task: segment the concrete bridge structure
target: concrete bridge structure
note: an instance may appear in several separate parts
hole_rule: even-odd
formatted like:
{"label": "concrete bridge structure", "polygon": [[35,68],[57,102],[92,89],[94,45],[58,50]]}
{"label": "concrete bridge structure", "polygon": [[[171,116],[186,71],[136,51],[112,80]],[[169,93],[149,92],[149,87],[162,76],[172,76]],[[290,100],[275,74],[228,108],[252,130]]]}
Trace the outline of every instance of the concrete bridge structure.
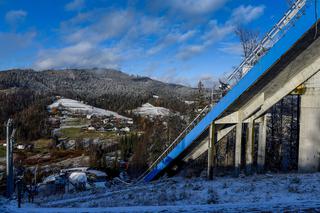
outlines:
{"label": "concrete bridge structure", "polygon": [[[266,114],[268,110],[286,96],[293,93],[298,94],[300,98],[298,171],[303,172],[312,172],[319,171],[320,159],[320,46],[320,27],[318,13],[320,6],[319,0],[298,0],[281,21],[275,25],[283,35],[273,44],[268,46],[264,43],[259,47],[262,52],[253,52],[253,58],[258,58],[244,75],[215,106],[209,107],[203,110],[198,117],[194,120],[150,167],[144,175],[144,181],[150,181],[157,178],[180,163],[196,159],[208,150],[208,177],[212,179],[215,160],[215,144],[232,131],[236,132],[235,140],[234,169],[235,176],[239,174],[241,163],[242,147],[245,143],[245,169],[248,174],[252,173],[254,136],[258,134],[258,145],[257,164],[259,171],[263,171],[265,162],[267,127],[267,121]],[[243,140],[244,122],[246,127],[246,141]],[[255,134],[255,124],[259,124],[258,133]],[[267,34],[265,41],[273,41],[267,39],[272,34]]]}

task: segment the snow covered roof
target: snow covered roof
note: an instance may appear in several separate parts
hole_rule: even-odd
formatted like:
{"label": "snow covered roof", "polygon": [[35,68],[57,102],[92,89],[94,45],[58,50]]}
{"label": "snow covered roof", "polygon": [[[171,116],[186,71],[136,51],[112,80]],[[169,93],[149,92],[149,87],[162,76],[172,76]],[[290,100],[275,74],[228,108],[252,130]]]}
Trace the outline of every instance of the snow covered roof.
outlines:
{"label": "snow covered roof", "polygon": [[73,183],[86,183],[87,181],[87,177],[85,173],[83,172],[75,172],[71,173],[69,177],[69,181]]}
{"label": "snow covered roof", "polygon": [[76,100],[64,98],[60,98],[62,99],[59,99],[52,104],[48,106],[49,109],[58,108],[58,107],[62,107],[69,111],[74,112],[80,113],[88,115],[105,116],[113,116],[120,119],[126,120],[130,120],[130,118],[120,115],[118,113],[111,111],[99,108],[98,108],[88,105]]}
{"label": "snow covered roof", "polygon": [[149,103],[146,103],[139,107],[133,110],[133,113],[142,115],[143,116],[152,116],[150,117],[157,116],[167,116],[171,114],[171,111],[169,109],[162,107],[156,107]]}
{"label": "snow covered roof", "polygon": [[59,179],[60,175],[58,174],[55,174],[51,175],[45,178],[43,181],[44,184],[55,182],[58,177]]}
{"label": "snow covered roof", "polygon": [[96,175],[98,177],[105,177],[108,175],[106,173],[101,171],[90,169],[86,171],[88,172],[86,173],[90,173]]}
{"label": "snow covered roof", "polygon": [[61,172],[67,172],[80,171],[84,172],[88,170],[89,167],[76,167],[76,168],[62,169]]}
{"label": "snow covered roof", "polygon": [[189,105],[194,104],[196,102],[194,101],[188,101],[186,100],[183,102]]}

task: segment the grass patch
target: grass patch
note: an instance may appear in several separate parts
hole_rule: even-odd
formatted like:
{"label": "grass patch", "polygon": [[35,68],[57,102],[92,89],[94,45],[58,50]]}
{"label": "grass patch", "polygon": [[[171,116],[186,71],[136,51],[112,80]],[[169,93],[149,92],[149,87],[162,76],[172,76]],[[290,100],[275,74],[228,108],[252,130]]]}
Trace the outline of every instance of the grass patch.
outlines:
{"label": "grass patch", "polygon": [[81,129],[79,128],[63,128],[65,129],[61,129],[60,131],[65,137],[72,138],[79,138],[81,134]]}
{"label": "grass patch", "polygon": [[64,125],[69,126],[75,126],[84,125],[88,125],[89,123],[89,121],[85,118],[70,118],[66,120],[64,124]]}
{"label": "grass patch", "polygon": [[38,140],[37,140],[33,142],[35,150],[36,149],[41,149],[39,150],[47,149],[50,143],[51,143],[51,139],[40,139]]}
{"label": "grass patch", "polygon": [[75,139],[80,138],[78,139],[89,138],[93,138],[108,139],[112,139],[117,138],[117,135],[115,133],[111,132],[107,132],[91,131],[84,131],[79,128],[66,128],[60,130],[64,137],[67,137],[71,139]]}
{"label": "grass patch", "polygon": [[4,147],[1,143],[0,146],[0,157],[5,157],[6,155],[6,147]]}

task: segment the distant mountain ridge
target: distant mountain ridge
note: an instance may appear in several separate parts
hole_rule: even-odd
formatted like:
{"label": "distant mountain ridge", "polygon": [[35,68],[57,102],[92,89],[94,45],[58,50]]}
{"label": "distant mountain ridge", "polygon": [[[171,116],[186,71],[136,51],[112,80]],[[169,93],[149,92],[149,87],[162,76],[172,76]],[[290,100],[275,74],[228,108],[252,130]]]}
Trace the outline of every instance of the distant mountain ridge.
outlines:
{"label": "distant mountain ridge", "polygon": [[28,69],[17,69],[2,71],[0,71],[0,90],[3,90],[11,88],[25,88],[42,93],[49,92],[59,94],[59,93],[64,94],[68,92],[75,94],[88,96],[91,97],[98,97],[104,95],[118,95],[141,96],[147,96],[155,94],[168,97],[177,97],[187,99],[191,97],[197,90],[194,88],[170,83],[170,84],[159,81],[146,77],[133,76],[117,70],[111,69],[97,69],[76,69],[54,70],[36,71]]}

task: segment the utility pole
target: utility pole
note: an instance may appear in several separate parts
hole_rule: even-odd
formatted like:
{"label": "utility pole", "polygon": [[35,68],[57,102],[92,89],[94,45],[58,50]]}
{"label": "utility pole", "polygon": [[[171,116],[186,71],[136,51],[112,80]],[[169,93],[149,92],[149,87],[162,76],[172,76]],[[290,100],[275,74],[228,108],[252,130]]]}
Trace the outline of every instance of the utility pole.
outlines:
{"label": "utility pole", "polygon": [[[14,190],[14,184],[13,165],[13,145],[15,130],[12,131],[13,122],[11,118],[7,121],[6,128],[6,167],[7,185],[7,197],[10,198],[12,197]],[[11,132],[11,136],[10,134]]]}

